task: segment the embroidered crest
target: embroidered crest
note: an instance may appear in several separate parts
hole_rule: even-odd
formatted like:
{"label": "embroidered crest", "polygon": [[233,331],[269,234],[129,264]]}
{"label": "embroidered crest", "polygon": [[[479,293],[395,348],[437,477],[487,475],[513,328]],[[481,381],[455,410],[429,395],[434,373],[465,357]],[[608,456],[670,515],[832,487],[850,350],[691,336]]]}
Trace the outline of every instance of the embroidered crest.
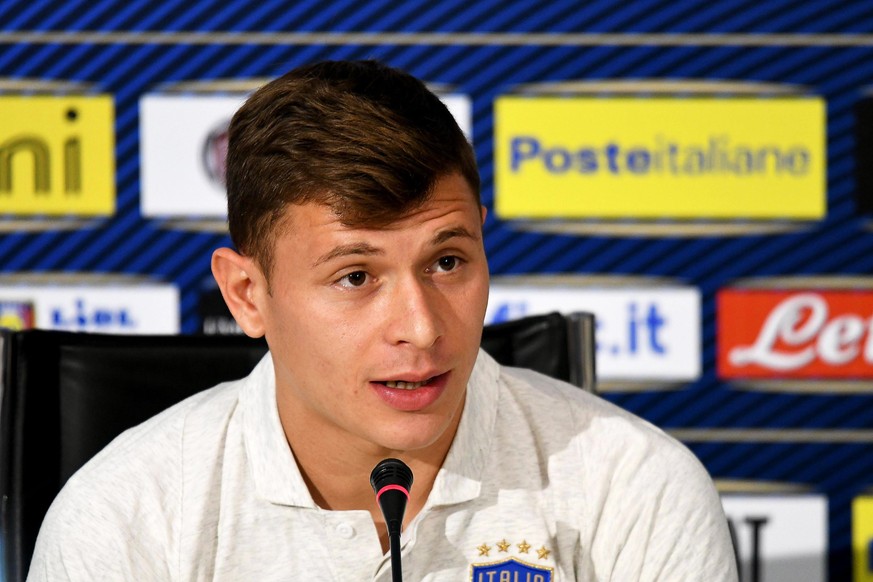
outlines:
{"label": "embroidered crest", "polygon": [[540,566],[521,561],[513,556],[502,561],[487,563],[472,564],[471,582],[553,582],[553,568]]}

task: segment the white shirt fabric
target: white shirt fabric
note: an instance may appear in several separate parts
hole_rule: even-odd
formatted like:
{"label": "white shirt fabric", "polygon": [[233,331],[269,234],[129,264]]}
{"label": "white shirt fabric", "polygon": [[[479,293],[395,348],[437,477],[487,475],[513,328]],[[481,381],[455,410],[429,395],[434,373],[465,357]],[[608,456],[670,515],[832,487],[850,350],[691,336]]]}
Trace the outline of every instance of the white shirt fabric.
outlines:
{"label": "white shirt fabric", "polygon": [[[467,581],[478,582],[650,581],[729,582],[737,580],[733,550],[720,500],[703,466],[684,446],[648,423],[591,394],[530,371],[502,367],[481,351],[468,386],[464,412],[454,441],[425,506],[402,534],[403,576],[407,582]],[[39,536],[27,581],[293,581],[298,580],[391,581],[390,560],[382,551],[369,511],[324,511],[313,502],[285,438],[277,411],[273,365],[269,353],[248,377],[201,392],[118,437],[70,479],[49,510]]]}

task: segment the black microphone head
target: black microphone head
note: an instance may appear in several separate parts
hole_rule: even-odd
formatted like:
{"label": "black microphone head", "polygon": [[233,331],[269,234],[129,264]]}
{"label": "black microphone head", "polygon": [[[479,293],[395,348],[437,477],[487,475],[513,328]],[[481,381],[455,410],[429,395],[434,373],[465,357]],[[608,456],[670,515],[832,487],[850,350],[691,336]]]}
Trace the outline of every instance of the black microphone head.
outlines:
{"label": "black microphone head", "polygon": [[408,494],[413,482],[413,475],[411,470],[403,461],[393,458],[389,458],[381,461],[375,466],[370,475],[370,482],[373,489],[377,496],[386,486],[390,485],[402,487]]}
{"label": "black microphone head", "polygon": [[399,537],[406,506],[413,479],[412,471],[406,464],[397,459],[389,458],[378,463],[371,473],[370,482],[376,495],[377,502],[384,516],[389,536],[395,535]]}

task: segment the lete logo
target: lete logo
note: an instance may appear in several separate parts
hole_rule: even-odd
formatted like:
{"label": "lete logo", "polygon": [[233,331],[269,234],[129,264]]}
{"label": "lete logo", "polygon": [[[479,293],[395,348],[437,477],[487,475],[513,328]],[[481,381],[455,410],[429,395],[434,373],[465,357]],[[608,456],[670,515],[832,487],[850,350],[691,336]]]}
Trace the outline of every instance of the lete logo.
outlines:
{"label": "lete logo", "polygon": [[724,378],[873,378],[873,291],[836,291],[792,292],[765,290],[730,289],[718,293],[718,376]]}

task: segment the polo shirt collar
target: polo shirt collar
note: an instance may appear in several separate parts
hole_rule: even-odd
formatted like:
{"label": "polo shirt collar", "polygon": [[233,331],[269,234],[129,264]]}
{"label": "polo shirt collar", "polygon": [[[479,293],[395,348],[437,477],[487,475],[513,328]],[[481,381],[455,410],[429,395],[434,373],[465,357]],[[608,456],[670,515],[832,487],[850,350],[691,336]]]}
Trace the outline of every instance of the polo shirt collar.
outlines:
{"label": "polo shirt collar", "polygon": [[244,381],[240,396],[240,403],[243,413],[243,426],[246,451],[251,463],[254,483],[258,495],[270,502],[282,505],[317,508],[302,477],[280,421],[276,397],[276,385],[274,367],[269,351]]}
{"label": "polo shirt collar", "polygon": [[442,467],[438,473],[425,508],[460,503],[476,498],[480,494],[483,475],[491,448],[497,415],[499,395],[499,364],[486,353],[480,349],[467,389],[464,410],[454,439]]}
{"label": "polo shirt collar", "polygon": [[[246,451],[251,463],[255,487],[259,496],[273,503],[292,506],[316,508],[289,446],[278,413],[274,367],[268,352],[249,376],[244,379],[240,395]],[[480,349],[466,392],[464,410],[453,442],[433,485],[426,507],[460,503],[477,497],[480,493],[483,474],[491,447],[498,406],[499,388],[499,366],[490,356]]]}

